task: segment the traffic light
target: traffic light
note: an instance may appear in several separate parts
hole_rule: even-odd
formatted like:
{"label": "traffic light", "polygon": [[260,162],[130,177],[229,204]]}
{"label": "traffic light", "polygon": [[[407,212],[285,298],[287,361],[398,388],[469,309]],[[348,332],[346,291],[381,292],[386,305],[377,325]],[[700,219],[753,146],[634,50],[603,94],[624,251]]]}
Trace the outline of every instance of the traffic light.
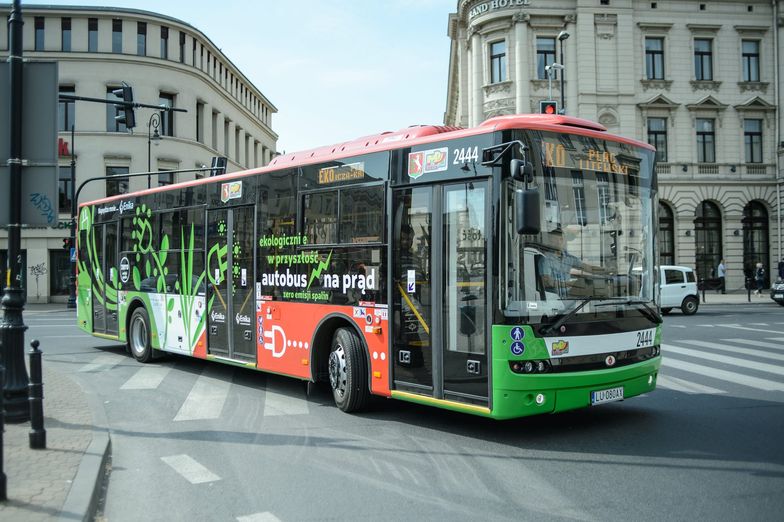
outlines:
{"label": "traffic light", "polygon": [[135,115],[133,105],[133,95],[132,88],[127,84],[124,81],[121,88],[113,90],[112,93],[117,97],[122,99],[124,103],[115,105],[118,115],[114,117],[116,121],[125,124],[126,129],[131,129],[135,127]]}
{"label": "traffic light", "polygon": [[71,246],[71,238],[69,237],[65,237],[67,238],[62,238],[63,244],[63,249],[66,250],[70,250]]}
{"label": "traffic light", "polygon": [[540,102],[540,113],[548,115],[558,115],[558,102],[551,100],[544,100]]}

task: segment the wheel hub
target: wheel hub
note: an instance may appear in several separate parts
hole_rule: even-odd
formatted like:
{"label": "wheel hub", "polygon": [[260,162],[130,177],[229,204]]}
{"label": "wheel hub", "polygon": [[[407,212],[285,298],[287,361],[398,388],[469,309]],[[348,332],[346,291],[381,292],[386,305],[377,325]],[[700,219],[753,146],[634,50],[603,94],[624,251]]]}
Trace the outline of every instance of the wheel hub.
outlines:
{"label": "wheel hub", "polygon": [[131,349],[137,354],[141,354],[144,350],[147,344],[147,332],[144,323],[144,321],[137,317],[135,317],[131,326]]}
{"label": "wheel hub", "polygon": [[346,390],[346,381],[347,377],[345,356],[345,352],[341,344],[339,345],[330,353],[328,366],[331,388],[342,396]]}

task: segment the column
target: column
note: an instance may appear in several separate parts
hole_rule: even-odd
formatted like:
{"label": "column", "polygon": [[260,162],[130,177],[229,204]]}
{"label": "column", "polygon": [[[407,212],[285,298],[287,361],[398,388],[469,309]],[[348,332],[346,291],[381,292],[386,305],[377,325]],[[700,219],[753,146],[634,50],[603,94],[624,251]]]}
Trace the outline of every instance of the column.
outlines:
{"label": "column", "polygon": [[514,59],[515,81],[515,112],[518,114],[530,113],[530,84],[529,80],[530,68],[530,52],[527,44],[529,36],[527,22],[530,15],[524,14],[514,15],[515,52]]}

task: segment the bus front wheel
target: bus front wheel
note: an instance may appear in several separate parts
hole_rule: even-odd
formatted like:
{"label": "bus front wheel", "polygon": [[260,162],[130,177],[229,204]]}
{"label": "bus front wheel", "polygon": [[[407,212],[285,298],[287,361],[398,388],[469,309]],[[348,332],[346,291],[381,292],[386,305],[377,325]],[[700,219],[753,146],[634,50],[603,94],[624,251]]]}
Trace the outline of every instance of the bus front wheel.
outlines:
{"label": "bus front wheel", "polygon": [[365,352],[359,338],[354,331],[348,328],[339,328],[334,334],[328,361],[328,367],[329,379],[336,405],[344,412],[353,412],[363,409],[369,401],[368,374]]}
{"label": "bus front wheel", "polygon": [[144,307],[140,306],[134,310],[131,316],[129,327],[128,343],[131,353],[136,360],[143,363],[149,363],[153,358],[153,350],[151,345],[150,326],[148,313]]}

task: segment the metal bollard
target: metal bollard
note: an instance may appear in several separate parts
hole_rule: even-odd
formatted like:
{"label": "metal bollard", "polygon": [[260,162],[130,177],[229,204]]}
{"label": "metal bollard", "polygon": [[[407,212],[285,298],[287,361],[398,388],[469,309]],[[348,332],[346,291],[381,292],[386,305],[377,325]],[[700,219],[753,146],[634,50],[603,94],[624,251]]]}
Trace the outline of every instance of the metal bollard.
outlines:
{"label": "metal bollard", "polygon": [[4,409],[4,394],[3,392],[5,380],[5,367],[0,364],[0,501],[4,501],[7,500],[7,479],[4,470],[4,459],[3,450],[4,444],[3,440],[4,426],[4,418],[5,414]]}
{"label": "metal bollard", "polygon": [[29,401],[31,421],[31,430],[29,434],[29,445],[31,449],[46,449],[46,430],[44,429],[43,408],[43,393],[42,370],[41,360],[42,352],[38,349],[40,342],[34,339],[31,343],[32,350],[29,352],[30,370],[29,395]]}

